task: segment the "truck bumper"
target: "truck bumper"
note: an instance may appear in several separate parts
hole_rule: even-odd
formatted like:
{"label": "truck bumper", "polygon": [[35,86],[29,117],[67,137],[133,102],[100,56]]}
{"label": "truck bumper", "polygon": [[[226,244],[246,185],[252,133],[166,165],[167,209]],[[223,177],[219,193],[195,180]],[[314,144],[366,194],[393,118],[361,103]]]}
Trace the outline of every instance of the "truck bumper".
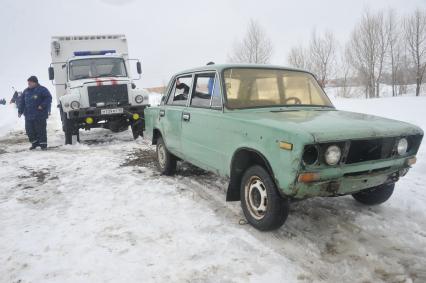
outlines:
{"label": "truck bumper", "polygon": [[[83,120],[90,117],[99,120],[104,120],[113,119],[121,117],[126,117],[131,118],[134,114],[138,114],[142,118],[144,113],[144,109],[150,105],[144,105],[134,106],[130,105],[128,106],[111,107],[93,108],[89,108],[74,110],[68,112],[68,118],[75,120]],[[115,114],[111,114],[105,115],[101,114],[101,110],[106,109],[115,109],[117,108],[123,108],[123,113]]]}
{"label": "truck bumper", "polygon": [[[324,197],[337,196],[352,194],[361,190],[377,186],[388,183],[394,183],[407,173],[412,161],[416,157],[413,156],[392,160],[381,161],[372,163],[368,162],[363,164],[346,166],[338,168],[329,168],[314,172],[320,175],[319,181],[307,182],[299,182],[297,179],[292,190],[291,196],[296,199],[302,199],[312,197],[320,196]],[[306,173],[301,171],[299,175],[303,173]]]}

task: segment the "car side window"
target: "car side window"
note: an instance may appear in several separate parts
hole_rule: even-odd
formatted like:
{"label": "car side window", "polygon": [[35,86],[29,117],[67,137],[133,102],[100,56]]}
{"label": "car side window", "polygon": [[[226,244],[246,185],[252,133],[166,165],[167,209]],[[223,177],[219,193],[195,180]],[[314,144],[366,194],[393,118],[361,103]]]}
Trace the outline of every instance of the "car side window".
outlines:
{"label": "car side window", "polygon": [[215,78],[215,73],[202,73],[204,74],[199,74],[195,76],[195,87],[193,91],[192,90],[191,106],[199,107],[210,108],[210,103],[212,96],[214,88]]}
{"label": "car side window", "polygon": [[218,77],[216,76],[214,83],[213,91],[211,101],[211,108],[214,109],[222,109],[222,103],[221,92],[220,81]]}
{"label": "car side window", "polygon": [[189,96],[189,92],[191,88],[192,82],[192,75],[186,75],[188,76],[183,76],[178,78],[175,80],[173,88],[168,100],[167,104],[176,105],[186,105]]}

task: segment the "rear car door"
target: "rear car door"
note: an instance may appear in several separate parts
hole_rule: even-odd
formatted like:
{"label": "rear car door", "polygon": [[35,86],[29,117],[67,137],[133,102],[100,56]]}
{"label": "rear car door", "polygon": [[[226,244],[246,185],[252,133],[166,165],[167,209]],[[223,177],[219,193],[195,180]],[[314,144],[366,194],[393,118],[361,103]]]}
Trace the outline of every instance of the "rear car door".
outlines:
{"label": "rear car door", "polygon": [[166,145],[169,150],[176,155],[182,156],[181,137],[182,115],[184,109],[186,108],[192,86],[193,76],[194,75],[190,74],[176,77],[171,88],[167,101],[159,108],[159,122]]}

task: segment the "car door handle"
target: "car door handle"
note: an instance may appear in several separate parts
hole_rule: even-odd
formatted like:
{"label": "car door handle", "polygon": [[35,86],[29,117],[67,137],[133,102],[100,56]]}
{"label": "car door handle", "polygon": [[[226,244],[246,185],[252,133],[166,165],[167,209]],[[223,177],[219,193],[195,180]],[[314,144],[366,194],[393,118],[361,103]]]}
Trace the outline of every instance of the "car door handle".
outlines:
{"label": "car door handle", "polygon": [[189,121],[190,119],[190,113],[183,113],[182,115],[182,119],[185,121]]}
{"label": "car door handle", "polygon": [[165,110],[160,110],[159,112],[159,116],[162,117],[166,116],[165,115]]}

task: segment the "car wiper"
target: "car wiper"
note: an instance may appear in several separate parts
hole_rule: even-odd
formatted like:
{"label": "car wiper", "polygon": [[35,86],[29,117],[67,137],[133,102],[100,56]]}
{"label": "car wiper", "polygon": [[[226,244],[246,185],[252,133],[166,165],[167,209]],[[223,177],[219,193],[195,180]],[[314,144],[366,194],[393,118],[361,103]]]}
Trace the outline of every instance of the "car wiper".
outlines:
{"label": "car wiper", "polygon": [[287,105],[284,105],[280,107],[313,107],[330,108],[334,108],[334,106],[321,105],[311,104],[291,104]]}
{"label": "car wiper", "polygon": [[291,105],[281,106],[281,109],[271,110],[271,112],[276,112],[295,111],[299,111],[303,110],[298,107],[314,107],[313,109],[309,109],[314,111],[327,110],[332,110],[336,109],[332,106],[318,105],[316,105],[297,104],[294,105]]}

